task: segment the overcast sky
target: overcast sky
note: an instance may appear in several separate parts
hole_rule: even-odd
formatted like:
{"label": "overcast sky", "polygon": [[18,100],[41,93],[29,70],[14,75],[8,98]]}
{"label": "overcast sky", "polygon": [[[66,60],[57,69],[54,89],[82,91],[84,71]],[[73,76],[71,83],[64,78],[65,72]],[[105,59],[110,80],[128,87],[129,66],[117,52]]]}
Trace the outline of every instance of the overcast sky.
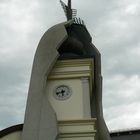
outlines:
{"label": "overcast sky", "polygon": [[[92,41],[102,54],[102,74],[104,79],[103,94],[104,116],[109,130],[128,129],[140,127],[140,38],[140,0],[77,0],[73,0],[73,8],[78,9],[78,17],[81,17],[85,21],[87,28],[92,36],[93,41]],[[66,20],[62,9],[58,0],[0,0],[0,129],[23,122],[28,90],[33,58],[39,41],[44,32],[50,27],[58,23]]]}

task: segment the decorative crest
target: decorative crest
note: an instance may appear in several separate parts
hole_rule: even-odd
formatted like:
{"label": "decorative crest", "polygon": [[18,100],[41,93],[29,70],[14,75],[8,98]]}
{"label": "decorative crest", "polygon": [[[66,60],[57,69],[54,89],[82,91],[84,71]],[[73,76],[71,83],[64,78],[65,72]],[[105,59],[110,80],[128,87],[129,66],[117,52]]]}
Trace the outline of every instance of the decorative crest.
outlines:
{"label": "decorative crest", "polygon": [[71,0],[68,0],[68,6],[62,1],[60,0],[60,2],[65,13],[67,20],[70,20],[76,17],[77,11],[76,9],[72,9],[71,6]]}

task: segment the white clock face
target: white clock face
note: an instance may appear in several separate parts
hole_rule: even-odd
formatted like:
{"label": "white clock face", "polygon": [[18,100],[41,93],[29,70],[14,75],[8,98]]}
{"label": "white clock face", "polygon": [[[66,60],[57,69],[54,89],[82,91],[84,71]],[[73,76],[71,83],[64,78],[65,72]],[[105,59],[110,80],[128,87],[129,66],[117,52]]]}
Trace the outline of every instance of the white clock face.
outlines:
{"label": "white clock face", "polygon": [[59,100],[64,100],[68,99],[71,95],[71,92],[70,87],[69,87],[65,85],[61,85],[57,87],[54,92],[54,97]]}

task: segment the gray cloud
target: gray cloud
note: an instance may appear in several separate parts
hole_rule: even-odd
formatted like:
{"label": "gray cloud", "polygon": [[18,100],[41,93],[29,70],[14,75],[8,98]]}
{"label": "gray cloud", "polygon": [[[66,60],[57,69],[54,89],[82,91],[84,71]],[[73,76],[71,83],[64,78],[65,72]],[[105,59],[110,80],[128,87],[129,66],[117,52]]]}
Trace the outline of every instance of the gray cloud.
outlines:
{"label": "gray cloud", "polygon": [[[102,68],[104,80],[103,95],[104,112],[106,120],[110,130],[135,127],[139,127],[140,118],[139,120],[140,111],[136,108],[140,106],[139,102],[140,98],[139,94],[140,90],[139,86],[140,80],[140,67],[139,63],[140,57],[140,43],[139,39],[140,33],[140,29],[139,25],[140,21],[139,17],[140,15],[140,4],[139,0],[93,0],[95,1],[89,0],[83,1],[75,0],[73,3],[73,7],[78,9],[78,17],[81,17],[85,22],[87,27],[93,38],[93,42],[100,51],[102,55]],[[43,0],[23,0],[14,0],[10,1],[6,0],[1,0],[0,3],[0,43],[0,112],[0,129],[4,128],[17,123],[22,123],[24,115],[26,101],[33,58],[38,43],[41,37],[48,28],[56,24],[65,20],[65,17],[62,9],[58,1],[54,0],[49,1]]]}

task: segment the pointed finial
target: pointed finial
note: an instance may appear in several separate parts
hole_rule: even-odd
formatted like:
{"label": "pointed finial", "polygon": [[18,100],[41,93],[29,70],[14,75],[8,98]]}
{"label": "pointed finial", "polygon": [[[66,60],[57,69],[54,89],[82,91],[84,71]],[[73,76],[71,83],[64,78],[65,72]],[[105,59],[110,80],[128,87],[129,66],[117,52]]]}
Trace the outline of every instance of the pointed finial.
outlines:
{"label": "pointed finial", "polygon": [[68,6],[62,1],[60,0],[60,2],[65,13],[67,20],[70,20],[76,17],[77,11],[76,9],[72,9],[71,6],[71,0],[68,0]]}

